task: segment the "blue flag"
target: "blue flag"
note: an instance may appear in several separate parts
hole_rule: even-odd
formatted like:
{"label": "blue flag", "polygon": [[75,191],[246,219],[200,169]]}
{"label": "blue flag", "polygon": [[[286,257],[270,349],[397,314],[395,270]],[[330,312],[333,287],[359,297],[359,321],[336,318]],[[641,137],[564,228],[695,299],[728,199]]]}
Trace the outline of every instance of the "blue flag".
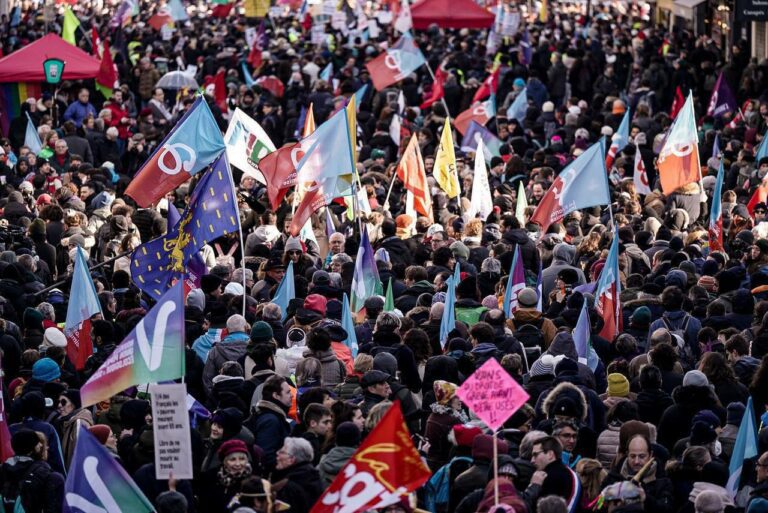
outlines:
{"label": "blue flag", "polygon": [[354,359],[358,355],[358,342],[356,336],[354,324],[351,312],[349,300],[347,294],[344,292],[343,299],[343,306],[341,320],[342,326],[348,335],[347,339],[342,342],[351,350],[351,352]]}
{"label": "blue flag", "polygon": [[246,62],[242,60],[241,66],[244,77],[245,83],[248,88],[252,88],[255,84],[255,82],[250,71],[249,70]]}
{"label": "blue flag", "polygon": [[755,160],[758,164],[760,160],[768,155],[768,131],[767,129],[758,148]]}
{"label": "blue flag", "polygon": [[484,154],[486,161],[490,161],[493,156],[500,156],[500,150],[502,143],[495,135],[483,126],[472,119],[461,143],[461,150],[465,152],[470,152],[474,153],[477,149],[478,143],[482,139],[484,150]]}
{"label": "blue flag", "polygon": [[65,497],[63,508],[64,513],[122,512],[149,513],[155,511],[154,507],[113,455],[90,433],[84,425],[80,425],[77,435],[77,440],[70,468],[65,484]]}
{"label": "blue flag", "polygon": [[11,15],[10,26],[13,27],[17,27],[21,22],[21,9],[18,5],[14,7],[14,8]]}
{"label": "blue flag", "polygon": [[226,155],[222,153],[219,158],[210,169],[206,171],[192,193],[189,204],[178,224],[168,231],[166,235],[139,246],[132,255],[132,276],[136,277],[136,284],[140,289],[157,300],[171,285],[174,278],[180,278],[187,269],[188,261],[201,249],[204,244],[226,234],[240,231],[240,224],[236,193],[234,188]]}
{"label": "blue flag", "polygon": [[527,87],[524,87],[516,97],[512,104],[508,107],[506,115],[509,120],[514,119],[518,121],[518,124],[522,125],[522,124],[527,112],[528,106]]}
{"label": "blue flag", "polygon": [[755,425],[755,421],[752,397],[750,395],[746,406],[735,442],[729,466],[729,477],[726,487],[733,499],[737,493],[739,488],[739,483],[742,472],[744,460],[758,455],[757,430]]}
{"label": "blue flag", "polygon": [[39,135],[28,113],[27,114],[27,123],[24,144],[29,147],[31,152],[36,155],[39,154],[42,149],[42,143],[40,139]]}
{"label": "blue flag", "polygon": [[295,298],[295,287],[293,266],[293,262],[291,260],[288,265],[285,273],[278,287],[272,300],[273,303],[281,307],[282,313],[282,320],[285,321],[288,307],[290,301]]}
{"label": "blue flag", "polygon": [[359,112],[360,107],[367,92],[370,84],[365,84],[357,90],[354,94],[355,100],[355,107]]}
{"label": "blue flag", "polygon": [[517,294],[526,287],[524,267],[520,253],[519,245],[515,247],[515,252],[511,266],[503,301],[503,310],[507,318],[511,317],[513,313],[517,308]]}
{"label": "blue flag", "polygon": [[456,318],[455,315],[456,288],[460,280],[460,265],[457,261],[454,270],[454,275],[449,278],[447,282],[447,292],[443,314],[441,321],[440,332],[440,341],[441,347],[445,347],[448,341],[449,334],[455,327]]}
{"label": "blue flag", "polygon": [[329,62],[324,69],[320,72],[319,77],[322,80],[329,83],[332,77],[333,70],[333,66],[332,62]]}
{"label": "blue flag", "polygon": [[67,338],[67,356],[78,371],[83,369],[87,359],[93,352],[89,324],[91,317],[102,312],[101,306],[88,265],[86,253],[83,249],[78,247],[74,265],[70,295],[70,300],[68,305],[64,333]]}

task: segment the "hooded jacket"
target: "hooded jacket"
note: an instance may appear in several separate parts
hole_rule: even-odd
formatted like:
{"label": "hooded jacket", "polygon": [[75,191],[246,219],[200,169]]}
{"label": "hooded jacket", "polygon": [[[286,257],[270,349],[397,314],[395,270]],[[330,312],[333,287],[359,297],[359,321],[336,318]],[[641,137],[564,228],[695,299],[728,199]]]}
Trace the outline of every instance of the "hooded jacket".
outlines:
{"label": "hooded jacket", "polygon": [[356,447],[335,446],[328,453],[322,456],[317,467],[325,487],[329,487],[339,472],[350,459],[357,449]]}
{"label": "hooded jacket", "polygon": [[528,236],[526,230],[519,228],[517,229],[510,229],[505,231],[502,236],[503,241],[514,246],[511,251],[514,251],[514,247],[519,247],[525,268],[531,270],[538,270],[540,263],[540,259],[538,250],[533,242]]}
{"label": "hooded jacket", "polygon": [[226,338],[215,344],[208,354],[203,373],[203,384],[208,396],[212,396],[213,382],[213,378],[217,375],[223,364],[229,361],[238,361],[245,355],[250,338],[248,334],[239,332],[229,334]]}
{"label": "hooded jacket", "polygon": [[658,443],[664,446],[671,451],[677,441],[689,435],[691,423],[695,414],[702,410],[707,409],[712,410],[720,419],[722,425],[726,419],[726,411],[720,404],[712,388],[706,386],[702,387],[692,386],[680,386],[673,391],[672,396],[675,404],[666,409],[658,424]]}
{"label": "hooded jacket", "polygon": [[321,362],[321,379],[323,386],[332,388],[343,382],[346,375],[346,370],[344,364],[337,357],[332,349],[321,351],[314,351],[307,349],[304,352],[304,357],[315,357]]}
{"label": "hooded jacket", "polygon": [[575,257],[576,251],[575,247],[566,243],[558,243],[553,250],[553,260],[550,266],[542,271],[542,294],[545,302],[554,288],[555,281],[560,271],[564,269],[572,269],[577,273],[578,277],[577,285],[584,285],[586,281],[583,271],[579,268],[572,265]]}

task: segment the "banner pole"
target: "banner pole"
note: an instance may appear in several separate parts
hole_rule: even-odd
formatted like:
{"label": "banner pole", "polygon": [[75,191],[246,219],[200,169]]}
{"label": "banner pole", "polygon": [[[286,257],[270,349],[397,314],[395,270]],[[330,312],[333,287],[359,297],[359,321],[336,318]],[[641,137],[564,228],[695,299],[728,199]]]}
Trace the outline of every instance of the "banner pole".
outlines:
{"label": "banner pole", "polygon": [[393,175],[388,191],[387,195],[385,199],[384,206],[385,211],[389,211],[389,199],[392,192],[393,187],[397,177],[397,169],[395,169],[393,173]]}
{"label": "banner pole", "polygon": [[494,506],[498,508],[499,502],[499,494],[498,471],[498,444],[497,431],[495,431],[493,435],[493,462],[494,484]]}

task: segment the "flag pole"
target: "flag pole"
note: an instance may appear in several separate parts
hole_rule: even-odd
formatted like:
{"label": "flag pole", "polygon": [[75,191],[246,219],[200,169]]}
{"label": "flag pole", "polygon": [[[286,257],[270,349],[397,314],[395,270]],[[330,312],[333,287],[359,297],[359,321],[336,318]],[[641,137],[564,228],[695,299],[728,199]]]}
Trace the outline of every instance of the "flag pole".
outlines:
{"label": "flag pole", "polygon": [[[436,77],[428,61],[425,60],[425,65],[432,79],[434,84],[436,80]],[[446,112],[446,117],[450,118],[450,115],[448,107],[444,97],[444,95],[440,100]]]}
{"label": "flag pole", "polygon": [[383,204],[385,211],[390,209],[389,208],[389,199],[391,195],[393,187],[397,177],[397,170],[395,169],[393,173],[393,175],[384,204]]}

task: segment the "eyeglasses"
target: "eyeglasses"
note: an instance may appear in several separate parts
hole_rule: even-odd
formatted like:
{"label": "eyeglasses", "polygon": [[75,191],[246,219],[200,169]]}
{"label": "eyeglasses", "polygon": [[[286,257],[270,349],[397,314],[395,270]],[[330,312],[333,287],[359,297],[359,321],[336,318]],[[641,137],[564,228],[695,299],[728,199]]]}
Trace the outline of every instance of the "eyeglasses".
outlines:
{"label": "eyeglasses", "polygon": [[290,250],[286,252],[289,255],[301,255],[302,253],[301,251],[297,250]]}
{"label": "eyeglasses", "polygon": [[63,398],[61,398],[58,403],[60,407],[61,406],[65,406],[70,403],[69,402],[67,399]]}

